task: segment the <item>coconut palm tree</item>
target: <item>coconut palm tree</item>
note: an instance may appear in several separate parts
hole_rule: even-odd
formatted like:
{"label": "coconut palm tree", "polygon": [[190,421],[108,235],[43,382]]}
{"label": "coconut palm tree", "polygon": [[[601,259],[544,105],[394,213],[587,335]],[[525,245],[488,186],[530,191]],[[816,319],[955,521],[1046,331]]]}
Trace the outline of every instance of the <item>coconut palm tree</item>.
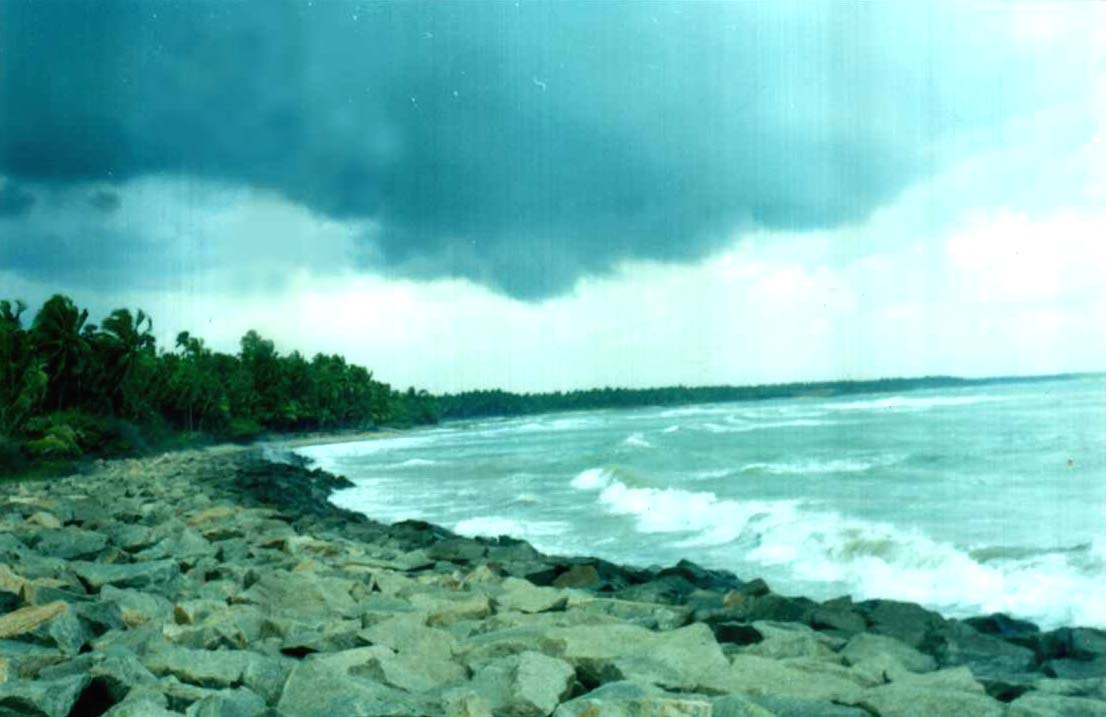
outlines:
{"label": "coconut palm tree", "polygon": [[37,355],[43,360],[49,380],[49,394],[59,409],[66,405],[67,396],[73,398],[74,403],[79,402],[81,391],[81,375],[90,349],[89,332],[85,330],[89,311],[79,309],[69,297],[56,294],[46,302],[35,317],[31,332]]}

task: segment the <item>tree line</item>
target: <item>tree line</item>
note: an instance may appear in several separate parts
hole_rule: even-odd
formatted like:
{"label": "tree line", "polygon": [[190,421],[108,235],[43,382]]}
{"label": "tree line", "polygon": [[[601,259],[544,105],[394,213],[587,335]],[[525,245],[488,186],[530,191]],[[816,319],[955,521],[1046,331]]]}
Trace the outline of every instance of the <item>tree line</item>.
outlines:
{"label": "tree line", "polygon": [[434,400],[424,391],[399,391],[373,377],[372,372],[337,355],[317,354],[310,359],[297,352],[281,355],[271,341],[251,330],[243,336],[236,355],[213,350],[190,332],[181,332],[172,347],[158,347],[151,317],[141,310],[116,309],[97,324],[69,297],[55,294],[28,321],[24,302],[0,300],[0,471],[13,471],[32,463],[72,461],[83,456],[123,455],[147,448],[171,447],[203,438],[242,440],[262,433],[425,424],[437,422]]}

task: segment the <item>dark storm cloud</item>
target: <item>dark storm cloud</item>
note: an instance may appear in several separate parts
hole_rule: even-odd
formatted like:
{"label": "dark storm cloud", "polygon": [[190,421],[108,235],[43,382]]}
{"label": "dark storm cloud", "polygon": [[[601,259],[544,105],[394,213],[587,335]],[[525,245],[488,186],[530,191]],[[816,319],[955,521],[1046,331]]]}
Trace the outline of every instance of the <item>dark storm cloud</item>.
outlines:
{"label": "dark storm cloud", "polygon": [[19,185],[9,181],[0,184],[0,218],[18,216],[29,210],[35,202],[34,196]]}
{"label": "dark storm cloud", "polygon": [[986,124],[1010,112],[1017,99],[1005,77],[1019,68],[980,44],[970,31],[980,18],[944,18],[936,10],[819,4],[500,3],[358,3],[108,2],[0,2],[0,173],[45,187],[118,182],[156,173],[194,177],[270,189],[331,218],[372,220],[361,254],[366,264],[420,277],[464,276],[524,299],[564,292],[580,275],[605,272],[623,258],[689,261],[722,245],[736,228],[809,229],[858,221],[934,167],[936,142],[952,131]]}

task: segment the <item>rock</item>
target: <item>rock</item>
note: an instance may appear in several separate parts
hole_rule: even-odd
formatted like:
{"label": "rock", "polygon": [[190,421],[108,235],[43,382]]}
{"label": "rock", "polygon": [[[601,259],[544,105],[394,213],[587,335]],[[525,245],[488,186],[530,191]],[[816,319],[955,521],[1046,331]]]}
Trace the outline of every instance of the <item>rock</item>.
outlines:
{"label": "rock", "polygon": [[552,586],[560,588],[581,588],[594,586],[601,580],[598,572],[594,566],[589,564],[583,564],[573,566],[566,571],[556,576],[552,581]]}
{"label": "rock", "polygon": [[279,714],[300,717],[417,717],[433,713],[424,701],[406,694],[400,690],[361,677],[351,676],[347,672],[312,656],[305,659],[292,670],[276,708]]}
{"label": "rock", "polygon": [[[765,708],[775,717],[871,717],[871,713],[858,707],[837,704],[832,702],[813,700],[775,695],[759,695],[751,698],[756,703]],[[727,717],[718,711],[718,701],[715,702],[716,709],[714,717]]]}
{"label": "rock", "polygon": [[536,613],[564,609],[568,602],[568,595],[564,591],[553,588],[535,586],[526,580],[508,577],[499,585],[503,592],[495,597],[495,603],[498,608],[528,613]]}
{"label": "rock", "polygon": [[1028,693],[1010,703],[1007,713],[1007,717],[1106,717],[1106,702],[1082,698]]}
{"label": "rock", "polygon": [[201,650],[170,646],[156,650],[142,658],[143,664],[153,673],[160,676],[171,675],[186,683],[209,688],[225,688],[241,683],[244,671],[251,660],[256,659],[255,654],[242,651],[220,650]]}
{"label": "rock", "polygon": [[617,593],[620,599],[634,601],[667,604],[683,604],[692,593],[697,589],[695,585],[680,575],[671,575],[623,589]]}
{"label": "rock", "polygon": [[1106,656],[1101,656],[1092,660],[1080,660],[1067,658],[1048,660],[1041,668],[1041,672],[1051,677],[1070,680],[1086,680],[1106,677]]}
{"label": "rock", "polygon": [[180,717],[179,713],[167,710],[167,698],[159,692],[144,692],[138,693],[137,691],[104,713],[104,717]]}
{"label": "rock", "polygon": [[699,623],[667,632],[654,632],[635,626],[619,624],[593,625],[548,630],[548,637],[563,645],[561,656],[576,667],[584,681],[594,684],[617,681],[631,681],[648,683],[671,689],[692,690],[700,687],[702,674],[726,671],[729,665],[713,635],[705,625]]}
{"label": "rock", "polygon": [[764,695],[780,695],[818,701],[848,701],[858,697],[863,690],[855,680],[830,674],[820,674],[816,677],[805,671],[791,666],[784,662],[754,655],[738,654],[733,657],[731,665],[721,670],[715,669],[704,673],[700,679],[702,689],[717,693],[740,692],[751,696]]}
{"label": "rock", "polygon": [[778,623],[765,621],[753,622],[753,626],[763,639],[745,647],[742,652],[776,659],[808,657],[837,662],[841,661],[833,649],[841,646],[840,641],[815,631],[806,625],[798,623]]}
{"label": "rock", "polygon": [[1002,613],[996,613],[986,616],[966,619],[963,622],[981,633],[994,636],[1026,647],[1034,647],[1040,635],[1040,628],[1032,622],[1016,619]]}
{"label": "rock", "polygon": [[710,626],[718,642],[739,645],[751,645],[761,641],[765,638],[755,627],[747,623],[730,621],[712,624]]}
{"label": "rock", "polygon": [[982,684],[978,682],[970,669],[964,665],[960,667],[947,668],[921,674],[906,672],[898,673],[892,677],[893,682],[931,690],[950,691],[960,691],[985,694],[985,690]]}
{"label": "rock", "polygon": [[224,690],[207,696],[191,705],[186,712],[186,717],[260,717],[266,713],[266,703],[261,697],[247,689],[240,688],[233,690]]}
{"label": "rock", "polygon": [[380,621],[364,629],[360,634],[363,639],[374,645],[384,645],[397,652],[408,653],[429,658],[450,659],[457,650],[457,639],[449,633],[440,629],[427,626],[423,615],[415,614],[399,614]]}
{"label": "rock", "polygon": [[868,621],[871,631],[897,639],[911,647],[918,649],[922,646],[931,632],[944,623],[940,615],[912,603],[887,600],[873,600],[857,604],[856,608]]}
{"label": "rock", "polygon": [[443,692],[441,700],[441,707],[444,717],[493,717],[490,704],[485,698],[470,688],[457,688]]}
{"label": "rock", "polygon": [[297,663],[293,659],[281,656],[251,655],[242,672],[242,683],[261,697],[268,705],[275,706],[279,700],[285,683],[289,674]]}
{"label": "rock", "polygon": [[155,588],[163,586],[179,576],[181,570],[175,561],[167,559],[146,562],[119,564],[113,564],[78,561],[71,562],[70,567],[93,592],[97,592],[107,585],[123,588]]}
{"label": "rock", "polygon": [[933,652],[940,666],[968,665],[976,675],[990,677],[1021,673],[1029,670],[1035,662],[1035,655],[1032,650],[980,632],[962,622],[950,621],[932,632],[937,644]]}
{"label": "rock", "polygon": [[904,684],[890,684],[868,690],[856,704],[882,717],[930,717],[934,715],[971,715],[975,717],[1003,717],[1004,705],[986,696],[964,691],[940,691]]}
{"label": "rock", "polygon": [[474,540],[467,538],[455,537],[445,539],[435,543],[426,550],[427,556],[433,560],[440,560],[458,563],[466,563],[478,561],[486,555],[487,547]]}
{"label": "rock", "polygon": [[90,681],[88,675],[74,675],[55,680],[11,681],[0,684],[0,715],[11,715],[15,717],[67,717],[83,691]]}
{"label": "rock", "polygon": [[1040,639],[1040,656],[1045,659],[1056,658],[1070,658],[1080,660],[1091,660],[1101,656],[1106,656],[1106,631],[1087,628],[1062,628],[1043,634]]}
{"label": "rock", "polygon": [[855,664],[885,655],[890,657],[907,669],[914,672],[927,672],[936,669],[936,661],[930,656],[924,654],[889,636],[863,633],[852,637],[840,652],[847,664]]}
{"label": "rock", "polygon": [[655,689],[649,690],[629,682],[620,682],[604,685],[582,696],[560,705],[553,714],[554,717],[711,717],[712,705],[707,698],[696,695],[678,695],[665,693]]}
{"label": "rock", "polygon": [[491,603],[486,596],[478,594],[441,592],[437,594],[425,593],[416,593],[410,597],[410,602],[416,609],[424,611],[428,616],[427,625],[446,627],[464,620],[477,620],[491,615]]}
{"label": "rock", "polygon": [[171,617],[173,610],[171,602],[161,595],[130,589],[117,588],[112,585],[105,585],[100,592],[100,601],[114,604],[118,608],[121,620],[127,627],[135,627],[149,621],[167,621]]}
{"label": "rock", "polygon": [[56,648],[66,654],[76,654],[86,643],[87,635],[71,607],[66,603],[59,601],[40,606],[30,606],[0,616],[0,639],[13,638]]}
{"label": "rock", "polygon": [[[711,717],[777,717],[776,713],[759,704],[751,698],[740,694],[732,694],[713,699]],[[805,717],[808,713],[803,713]]]}
{"label": "rock", "polygon": [[172,559],[182,565],[191,567],[195,565],[202,559],[206,557],[214,557],[217,552],[217,547],[211,543],[196,531],[190,528],[183,528],[151,546],[144,549],[137,553],[136,558],[145,561]]}
{"label": "rock", "polygon": [[65,559],[72,559],[93,557],[101,552],[107,546],[108,538],[103,534],[70,526],[53,530],[46,530],[38,533],[37,539],[32,545],[37,552],[47,556]]}
{"label": "rock", "polygon": [[286,615],[297,618],[307,615],[352,617],[358,614],[358,608],[350,593],[355,582],[343,578],[325,577],[309,573],[294,573],[283,570],[267,571],[248,589],[235,599],[254,603],[267,614]]}
{"label": "rock", "polygon": [[857,634],[865,631],[867,626],[863,616],[854,610],[823,606],[814,609],[808,619],[810,624],[815,630],[826,631],[833,631],[850,635]]}
{"label": "rock", "polygon": [[149,527],[142,525],[123,523],[118,523],[104,528],[105,533],[113,545],[122,550],[133,553],[153,545],[156,541],[153,531]]}
{"label": "rock", "polygon": [[565,661],[529,651],[495,660],[483,667],[473,678],[472,685],[478,694],[485,699],[496,717],[547,717],[571,691],[575,678],[575,669]]}
{"label": "rock", "polygon": [[424,692],[446,688],[464,681],[468,675],[464,667],[451,660],[406,652],[401,654],[375,654],[369,657],[365,664],[350,668],[349,674],[369,677],[374,680],[408,692]]}

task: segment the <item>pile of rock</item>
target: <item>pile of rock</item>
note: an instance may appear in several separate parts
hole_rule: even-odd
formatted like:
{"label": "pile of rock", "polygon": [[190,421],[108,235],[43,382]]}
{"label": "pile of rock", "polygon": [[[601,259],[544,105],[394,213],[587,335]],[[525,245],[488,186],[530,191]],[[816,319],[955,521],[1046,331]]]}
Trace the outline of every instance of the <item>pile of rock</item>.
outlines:
{"label": "pile of rock", "polygon": [[331,717],[441,715],[460,717],[653,717],[991,715],[1106,715],[1106,632],[1075,628],[1041,632],[1034,625],[1000,616],[956,622],[908,603],[840,599],[822,603],[776,595],[760,580],[748,582],[686,562],[665,570],[632,569],[593,559],[545,556],[517,539],[465,539],[426,523],[379,524],[332,507],[324,499],[343,480],[318,471],[262,461],[254,451],[223,449],[104,464],[86,476],[0,487],[0,715],[220,716]]}

